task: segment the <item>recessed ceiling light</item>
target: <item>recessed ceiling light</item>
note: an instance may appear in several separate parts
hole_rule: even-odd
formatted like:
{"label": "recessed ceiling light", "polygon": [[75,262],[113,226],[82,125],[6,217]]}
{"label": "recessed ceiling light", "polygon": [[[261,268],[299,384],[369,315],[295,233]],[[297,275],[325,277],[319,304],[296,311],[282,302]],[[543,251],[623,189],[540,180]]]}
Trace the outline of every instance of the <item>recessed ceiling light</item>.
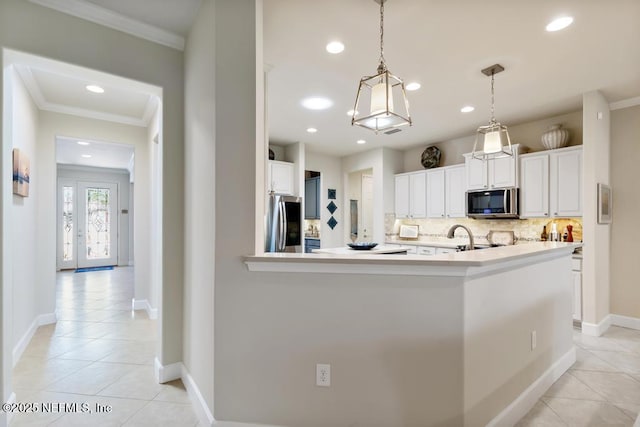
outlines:
{"label": "recessed ceiling light", "polygon": [[77,141],[77,144],[84,146],[87,146],[91,144],[89,142],[81,141]]}
{"label": "recessed ceiling light", "polygon": [[307,132],[310,133],[316,133],[317,131],[317,129],[312,127],[308,128],[307,127]]}
{"label": "recessed ceiling light", "polygon": [[550,22],[546,27],[546,31],[551,32],[562,30],[572,24],[573,20],[573,17],[567,16],[569,17],[564,17],[558,18]]}
{"label": "recessed ceiling light", "polygon": [[101,94],[105,92],[105,90],[101,87],[97,85],[87,85],[85,89],[91,92]]}
{"label": "recessed ceiling light", "polygon": [[420,83],[416,82],[410,82],[412,83],[408,83],[405,88],[409,91],[414,91],[420,89],[421,85]]}
{"label": "recessed ceiling light", "polygon": [[352,110],[354,109],[350,110],[346,113],[348,116],[352,116],[354,115],[354,111],[357,116],[358,112],[357,110]]}
{"label": "recessed ceiling light", "polygon": [[334,104],[331,100],[321,97],[311,97],[303,100],[302,104],[305,108],[313,110],[322,110],[330,108]]}
{"label": "recessed ceiling light", "polygon": [[365,144],[366,142],[366,140],[361,139],[356,141],[358,145],[359,144]]}
{"label": "recessed ceiling light", "polygon": [[327,44],[326,47],[327,52],[334,54],[337,54],[343,52],[345,48],[344,44],[338,41],[334,41]]}
{"label": "recessed ceiling light", "polygon": [[474,111],[475,108],[472,106],[463,106],[460,111],[463,113],[468,113]]}
{"label": "recessed ceiling light", "polygon": [[82,155],[81,156],[81,157],[86,158],[90,158],[93,156],[88,154],[84,154]]}

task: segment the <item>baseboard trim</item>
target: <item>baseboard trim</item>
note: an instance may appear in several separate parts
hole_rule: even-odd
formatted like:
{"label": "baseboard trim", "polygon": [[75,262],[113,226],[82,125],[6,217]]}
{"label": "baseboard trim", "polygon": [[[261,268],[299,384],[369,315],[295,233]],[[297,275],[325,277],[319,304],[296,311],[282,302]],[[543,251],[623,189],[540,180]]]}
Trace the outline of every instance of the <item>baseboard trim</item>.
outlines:
{"label": "baseboard trim", "polygon": [[611,324],[614,325],[628,328],[638,330],[640,330],[640,318],[626,316],[614,314],[611,314]]}
{"label": "baseboard trim", "polygon": [[576,362],[576,350],[573,346],[570,350],[562,356],[526,389],[509,405],[487,424],[487,427],[495,427],[509,425],[514,425],[528,413],[553,383],[569,369]]}
{"label": "baseboard trim", "polygon": [[609,314],[602,319],[599,323],[595,324],[587,322],[582,321],[582,333],[586,335],[598,337],[605,333],[612,324],[612,315]]}
{"label": "baseboard trim", "polygon": [[197,385],[182,362],[173,363],[168,365],[162,365],[158,358],[155,358],[154,364],[156,380],[160,383],[164,383],[178,379],[181,379],[186,389],[200,423],[204,425],[213,427],[216,423],[211,410],[206,403]]}
{"label": "baseboard trim", "polygon": [[185,366],[181,363],[182,369],[182,381],[186,389],[194,407],[194,409],[198,418],[203,425],[213,427],[215,422],[213,415],[198,387]]}
{"label": "baseboard trim", "polygon": [[143,299],[139,300],[133,299],[132,302],[132,310],[145,310],[150,319],[158,319],[158,309],[152,307],[147,299]]}
{"label": "baseboard trim", "polygon": [[158,358],[155,358],[154,366],[155,370],[155,376],[158,383],[164,383],[178,379],[181,379],[182,375],[182,362],[173,363],[168,365],[162,365]]}
{"label": "baseboard trim", "polygon": [[55,313],[49,313],[45,314],[42,314],[36,317],[33,321],[28,329],[18,342],[14,347],[12,357],[13,355],[13,367],[15,367],[18,362],[23,354],[34,335],[39,326],[56,323],[57,318]]}

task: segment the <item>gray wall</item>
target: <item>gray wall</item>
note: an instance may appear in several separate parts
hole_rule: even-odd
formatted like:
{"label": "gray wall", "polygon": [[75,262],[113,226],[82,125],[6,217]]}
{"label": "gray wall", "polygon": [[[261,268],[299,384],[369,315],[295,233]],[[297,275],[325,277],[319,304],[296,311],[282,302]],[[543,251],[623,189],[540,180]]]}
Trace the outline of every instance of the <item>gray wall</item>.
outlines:
{"label": "gray wall", "polygon": [[[215,71],[213,42],[215,38],[213,25],[214,17],[214,1],[205,0],[187,42],[185,54],[185,185],[188,190],[185,194],[185,285],[184,308],[185,313],[183,362],[200,390],[209,409],[213,411],[214,310],[215,238],[215,228],[216,214],[214,210],[215,154],[215,103],[214,79]],[[232,192],[224,192],[225,196],[231,198]]]}

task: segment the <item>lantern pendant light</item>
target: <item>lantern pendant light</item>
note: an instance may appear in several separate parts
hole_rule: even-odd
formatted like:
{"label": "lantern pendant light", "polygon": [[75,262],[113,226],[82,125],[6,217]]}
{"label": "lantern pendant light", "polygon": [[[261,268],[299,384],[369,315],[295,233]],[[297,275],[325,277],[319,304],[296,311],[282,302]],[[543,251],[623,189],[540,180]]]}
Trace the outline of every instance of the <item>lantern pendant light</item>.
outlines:
{"label": "lantern pendant light", "polygon": [[[496,121],[494,114],[494,75],[505,70],[500,64],[495,64],[482,70],[482,73],[491,77],[491,116],[490,123],[485,126],[480,126],[477,130],[472,157],[483,161],[491,159],[512,156],[513,154],[510,138],[506,126],[502,125]],[[482,144],[482,149],[479,151],[479,144]]]}
{"label": "lantern pendant light", "polygon": [[394,128],[412,124],[409,112],[409,106],[403,80],[391,74],[386,65],[384,57],[384,3],[388,0],[373,0],[380,5],[380,61],[375,75],[362,77],[359,84],[351,123],[371,130],[377,133],[381,131],[389,133],[393,133]]}

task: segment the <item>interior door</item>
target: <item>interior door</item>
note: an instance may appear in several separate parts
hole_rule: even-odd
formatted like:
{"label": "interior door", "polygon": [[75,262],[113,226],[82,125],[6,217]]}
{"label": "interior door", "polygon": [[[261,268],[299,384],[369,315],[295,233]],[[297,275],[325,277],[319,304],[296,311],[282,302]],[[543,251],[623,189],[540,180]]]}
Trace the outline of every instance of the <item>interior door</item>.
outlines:
{"label": "interior door", "polygon": [[114,183],[78,182],[77,191],[77,254],[77,268],[108,266],[117,265],[118,247],[118,236],[117,232],[118,226],[118,185]]}
{"label": "interior door", "polygon": [[61,178],[58,182],[58,191],[57,195],[58,199],[57,231],[57,269],[75,269],[77,266],[77,198],[76,185],[75,181]]}
{"label": "interior door", "polygon": [[373,235],[373,177],[370,175],[363,175],[361,180],[362,186],[361,192],[362,198],[362,233],[360,234],[362,237],[362,241],[369,242]]}

